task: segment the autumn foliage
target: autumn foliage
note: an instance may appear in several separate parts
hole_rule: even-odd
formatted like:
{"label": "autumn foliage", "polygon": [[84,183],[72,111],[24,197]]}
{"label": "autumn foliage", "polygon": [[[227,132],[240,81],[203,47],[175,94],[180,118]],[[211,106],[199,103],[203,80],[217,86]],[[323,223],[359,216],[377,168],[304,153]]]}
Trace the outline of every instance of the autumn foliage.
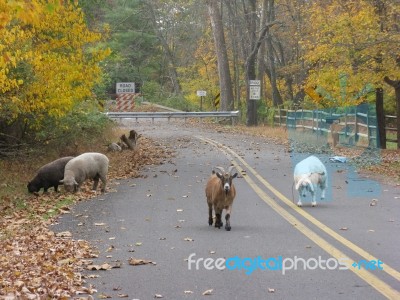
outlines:
{"label": "autumn foliage", "polygon": [[70,111],[77,104],[92,96],[92,89],[101,79],[101,70],[99,64],[109,53],[109,49],[101,49],[95,45],[103,38],[100,33],[91,31],[87,28],[82,11],[77,5],[70,1],[43,0],[21,1],[12,1],[0,0],[0,123],[9,124],[17,120],[22,121],[29,127],[40,127],[42,120],[47,117],[60,118]]}
{"label": "autumn foliage", "polygon": [[313,98],[314,101],[323,106],[344,106],[357,105],[367,99],[360,96],[368,85],[378,88],[385,87],[383,79],[386,75],[393,78],[400,78],[400,70],[396,61],[400,52],[400,37],[397,31],[396,18],[396,3],[386,3],[385,10],[381,11],[369,1],[331,1],[325,4],[314,2],[304,10],[312,21],[303,36],[301,42],[304,60],[310,67],[306,85],[312,87],[319,86],[329,90],[330,97]]}

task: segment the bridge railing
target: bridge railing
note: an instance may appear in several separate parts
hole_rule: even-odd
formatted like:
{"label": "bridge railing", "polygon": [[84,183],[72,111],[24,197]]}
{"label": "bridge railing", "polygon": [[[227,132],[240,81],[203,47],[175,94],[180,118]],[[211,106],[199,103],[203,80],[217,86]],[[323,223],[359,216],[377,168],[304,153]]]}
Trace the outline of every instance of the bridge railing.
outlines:
{"label": "bridge railing", "polygon": [[169,112],[109,112],[105,113],[109,118],[122,120],[123,119],[136,119],[136,121],[141,118],[151,118],[154,123],[154,119],[161,118],[167,118],[169,122],[169,120],[173,118],[184,118],[185,120],[189,118],[207,118],[212,117],[217,118],[230,118],[233,126],[237,120],[239,116],[239,111],[221,111],[199,112],[167,111]]}

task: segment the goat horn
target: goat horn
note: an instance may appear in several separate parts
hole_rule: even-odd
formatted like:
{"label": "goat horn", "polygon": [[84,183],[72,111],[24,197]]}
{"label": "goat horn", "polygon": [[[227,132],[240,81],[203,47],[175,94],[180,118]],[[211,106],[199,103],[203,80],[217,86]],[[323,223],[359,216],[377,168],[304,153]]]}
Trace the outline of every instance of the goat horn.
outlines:
{"label": "goat horn", "polygon": [[228,172],[228,173],[232,173],[230,172],[236,167],[232,165],[230,167],[229,165]]}
{"label": "goat horn", "polygon": [[223,167],[216,166],[215,168],[214,166],[214,169],[218,169],[219,170],[223,173],[225,173],[225,171]]}

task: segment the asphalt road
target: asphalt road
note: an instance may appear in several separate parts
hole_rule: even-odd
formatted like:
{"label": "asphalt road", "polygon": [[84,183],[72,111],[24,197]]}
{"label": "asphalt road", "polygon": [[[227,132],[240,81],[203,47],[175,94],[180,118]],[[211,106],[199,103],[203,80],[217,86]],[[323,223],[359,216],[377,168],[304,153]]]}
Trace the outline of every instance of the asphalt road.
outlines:
{"label": "asphalt road", "polygon": [[[112,191],[95,199],[77,204],[71,214],[64,215],[54,227],[55,231],[70,230],[74,239],[87,239],[97,247],[100,253],[94,264],[122,265],[107,271],[86,271],[85,274],[100,277],[85,279],[99,291],[94,298],[109,296],[115,299],[127,294],[129,299],[153,299],[158,295],[168,299],[269,299],[400,299],[400,187],[382,183],[366,178],[360,178],[348,164],[330,163],[328,157],[319,157],[328,167],[330,187],[327,200],[314,207],[304,200],[302,209],[296,206],[297,196],[293,191],[293,164],[299,157],[285,151],[283,147],[259,138],[215,132],[186,125],[183,121],[167,123],[163,121],[149,122],[143,119],[139,123],[131,122],[127,126],[176,150],[176,157],[160,166],[149,166],[143,173],[148,177],[115,182],[111,187]],[[231,218],[231,232],[208,226],[208,214],[204,188],[213,166],[228,167],[232,162],[242,175],[234,181],[237,191]],[[131,266],[127,261],[131,258],[151,260],[154,264]],[[201,295],[208,290],[212,290],[211,295]],[[225,260],[230,265],[223,269]],[[266,260],[267,266],[259,259]]]}

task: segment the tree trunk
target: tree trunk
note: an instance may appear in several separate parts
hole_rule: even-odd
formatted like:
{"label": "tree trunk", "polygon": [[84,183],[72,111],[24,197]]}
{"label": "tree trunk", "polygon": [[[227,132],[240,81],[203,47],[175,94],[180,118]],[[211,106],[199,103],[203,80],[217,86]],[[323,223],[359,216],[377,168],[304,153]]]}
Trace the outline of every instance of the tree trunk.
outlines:
{"label": "tree trunk", "polygon": [[209,13],[211,22],[214,39],[215,47],[217,58],[220,87],[220,96],[221,102],[220,109],[221,111],[232,110],[233,108],[233,99],[234,99],[229,65],[227,52],[224,34],[224,30],[222,22],[222,16],[219,9],[219,1],[213,0],[208,0],[207,3]]}
{"label": "tree trunk", "polygon": [[[274,56],[274,51],[273,47],[272,38],[269,27],[267,27],[266,34],[267,57],[268,64],[270,73],[270,78],[272,91],[272,95],[273,105],[276,106],[281,105],[283,102],[277,86],[277,78],[275,61]],[[274,0],[266,0],[267,8],[267,23],[271,23],[275,22],[275,13]]]}
{"label": "tree trunk", "polygon": [[126,137],[126,135],[124,134],[120,137],[121,141],[127,145],[130,150],[135,150],[138,138],[142,135],[136,134],[138,133],[134,130],[131,130],[129,136],[130,137]]}
{"label": "tree trunk", "polygon": [[396,113],[397,117],[397,149],[400,149],[400,80],[393,80],[389,79],[386,75],[386,77],[384,77],[384,81],[395,89],[395,93],[397,109]]}
{"label": "tree trunk", "polygon": [[[257,76],[260,81],[260,91],[261,99],[263,99],[265,94],[265,84],[264,77],[265,79],[266,66],[264,58],[266,54],[266,47],[265,42],[262,42],[257,56],[257,61],[258,65]],[[263,0],[263,5],[262,9],[261,14],[260,28],[264,28],[266,25],[267,19],[266,14],[267,12],[268,0]]]}
{"label": "tree trunk", "polygon": [[249,80],[256,80],[256,58],[258,50],[256,47],[256,17],[257,19],[256,10],[256,0],[250,0],[250,11],[248,12],[249,18],[249,28],[248,30],[250,38],[250,52],[247,58],[245,71],[246,73],[246,93],[247,107],[247,111],[246,126],[257,126],[257,106],[256,100],[250,100],[250,91]]}
{"label": "tree trunk", "polygon": [[381,149],[386,149],[386,126],[384,110],[383,103],[383,89],[381,88],[377,88],[376,91],[376,104],[377,126],[377,147]]}
{"label": "tree trunk", "polygon": [[174,94],[181,94],[181,86],[178,77],[177,69],[173,52],[168,44],[167,40],[165,39],[162,30],[158,29],[157,17],[153,5],[155,4],[151,1],[147,2],[147,6],[149,10],[153,26],[159,40],[164,50],[164,52],[169,63],[169,67],[168,70],[172,84]]}
{"label": "tree trunk", "polygon": [[[239,59],[240,45],[241,38],[244,34],[240,34],[241,28],[237,21],[238,18],[236,13],[237,7],[236,1],[228,1],[224,1],[227,8],[229,16],[229,25],[228,29],[231,43],[232,53],[233,75],[233,86],[234,100],[233,107],[239,109],[240,109],[241,105],[240,80],[240,68],[239,64],[240,58]],[[234,6],[235,10],[232,7],[232,2]]]}

